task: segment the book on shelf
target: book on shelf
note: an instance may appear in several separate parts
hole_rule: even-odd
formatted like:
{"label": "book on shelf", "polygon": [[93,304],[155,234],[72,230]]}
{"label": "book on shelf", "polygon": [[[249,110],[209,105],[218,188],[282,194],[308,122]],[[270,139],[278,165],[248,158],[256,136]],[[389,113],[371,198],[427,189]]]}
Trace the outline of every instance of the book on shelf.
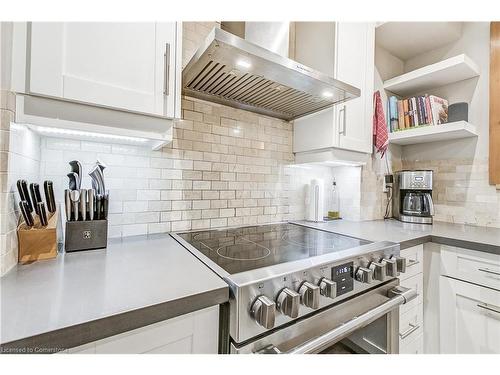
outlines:
{"label": "book on shelf", "polygon": [[426,95],[410,97],[410,98],[399,99],[395,96],[390,96],[387,101],[387,121],[388,131],[393,132],[408,129],[420,126],[435,125],[445,124],[448,120],[448,100],[432,95]]}

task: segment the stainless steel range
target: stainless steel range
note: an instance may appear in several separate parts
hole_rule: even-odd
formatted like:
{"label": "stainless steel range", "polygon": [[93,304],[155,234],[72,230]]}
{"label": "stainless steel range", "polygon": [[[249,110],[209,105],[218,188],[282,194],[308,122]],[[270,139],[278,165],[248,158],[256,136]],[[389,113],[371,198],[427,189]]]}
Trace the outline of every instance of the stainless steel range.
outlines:
{"label": "stainless steel range", "polygon": [[226,349],[232,353],[313,353],[317,352],[398,353],[398,307],[416,296],[415,291],[400,287],[397,277],[400,272],[405,272],[406,260],[399,256],[399,244],[388,242],[371,243],[367,241],[290,223],[280,223],[267,225],[181,233],[171,235],[209,267],[227,281],[231,289],[229,309],[229,329],[230,343]]}

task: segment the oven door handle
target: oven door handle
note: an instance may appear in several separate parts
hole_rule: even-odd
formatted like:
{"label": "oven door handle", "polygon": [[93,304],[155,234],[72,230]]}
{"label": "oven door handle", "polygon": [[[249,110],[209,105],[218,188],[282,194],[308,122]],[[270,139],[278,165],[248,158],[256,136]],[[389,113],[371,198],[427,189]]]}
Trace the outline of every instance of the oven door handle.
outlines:
{"label": "oven door handle", "polygon": [[267,346],[263,352],[272,353],[301,354],[314,353],[334,343],[355,331],[366,326],[374,321],[390,312],[401,305],[406,303],[412,299],[416,298],[417,294],[416,290],[398,286],[388,292],[390,299],[378,306],[354,318],[318,337],[308,341],[286,352],[282,352],[277,348],[273,346]]}

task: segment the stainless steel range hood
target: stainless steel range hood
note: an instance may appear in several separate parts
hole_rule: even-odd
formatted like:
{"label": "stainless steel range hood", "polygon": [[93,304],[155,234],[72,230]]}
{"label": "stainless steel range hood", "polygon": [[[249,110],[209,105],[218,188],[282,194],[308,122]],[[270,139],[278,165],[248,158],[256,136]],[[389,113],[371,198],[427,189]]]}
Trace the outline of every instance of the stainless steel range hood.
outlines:
{"label": "stainless steel range hood", "polygon": [[360,96],[360,89],[328,76],[281,55],[277,54],[221,29],[214,28],[183,70],[183,94],[189,96],[259,113],[289,121]]}

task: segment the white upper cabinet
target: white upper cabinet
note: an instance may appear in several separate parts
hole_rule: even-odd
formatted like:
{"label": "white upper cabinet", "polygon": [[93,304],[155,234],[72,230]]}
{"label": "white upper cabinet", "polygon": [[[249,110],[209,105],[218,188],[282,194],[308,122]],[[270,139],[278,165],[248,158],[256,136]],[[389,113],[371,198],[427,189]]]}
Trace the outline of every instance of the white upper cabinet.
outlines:
{"label": "white upper cabinet", "polygon": [[43,96],[156,116],[173,118],[179,116],[180,104],[180,96],[178,90],[180,75],[180,55],[178,39],[178,25],[174,23],[130,23],[102,22],[42,23],[34,22],[28,30],[30,43],[28,59],[29,63],[29,75],[26,86],[28,93]]}
{"label": "white upper cabinet", "polygon": [[372,153],[372,99],[374,83],[374,32],[375,28],[373,23],[296,23],[295,59],[302,63],[360,89],[361,97],[294,121],[294,152],[303,152],[319,150],[329,148],[337,148],[365,153]]}
{"label": "white upper cabinet", "polygon": [[374,73],[374,24],[368,23],[338,23],[336,37],[336,78],[361,89],[361,96],[336,107],[338,123],[339,142],[338,147],[355,151],[372,153],[372,129]]}

